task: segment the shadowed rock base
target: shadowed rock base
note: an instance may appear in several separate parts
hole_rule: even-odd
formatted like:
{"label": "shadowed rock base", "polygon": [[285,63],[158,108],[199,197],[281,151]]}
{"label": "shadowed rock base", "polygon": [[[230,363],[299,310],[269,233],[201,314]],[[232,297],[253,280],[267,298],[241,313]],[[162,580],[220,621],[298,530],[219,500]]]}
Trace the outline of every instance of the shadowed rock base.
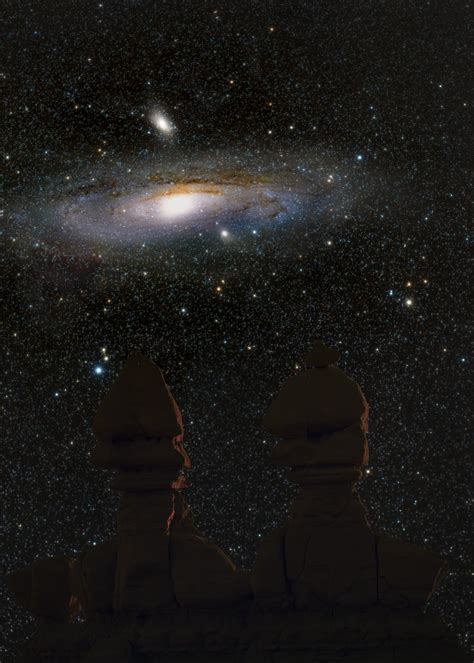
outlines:
{"label": "shadowed rock base", "polygon": [[47,637],[38,635],[30,643],[23,659],[25,663],[71,663],[75,662],[88,663],[206,663],[210,661],[218,663],[339,663],[343,661],[370,663],[469,663],[471,658],[460,649],[455,637],[451,635],[440,621],[431,616],[407,613],[383,612],[377,609],[358,613],[351,611],[340,611],[330,614],[291,611],[277,614],[195,611],[170,615],[157,615],[129,621],[111,620],[100,625],[58,625],[50,630]]}

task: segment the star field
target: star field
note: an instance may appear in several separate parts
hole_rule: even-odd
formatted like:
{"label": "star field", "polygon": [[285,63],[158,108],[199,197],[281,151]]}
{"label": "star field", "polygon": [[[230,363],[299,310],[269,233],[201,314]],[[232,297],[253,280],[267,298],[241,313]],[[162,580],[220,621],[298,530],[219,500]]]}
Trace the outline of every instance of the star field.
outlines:
{"label": "star field", "polygon": [[[92,419],[99,401],[133,349],[139,350],[160,364],[185,418],[185,442],[192,462],[186,494],[202,532],[229,553],[236,563],[250,569],[260,537],[284,520],[294,489],[267,460],[275,440],[262,430],[261,418],[282,381],[299,369],[302,358],[316,337],[341,349],[341,367],[360,383],[370,405],[369,432],[370,464],[360,488],[373,527],[436,552],[448,561],[449,571],[427,608],[441,615],[467,648],[472,641],[473,592],[470,385],[471,354],[467,257],[471,241],[472,196],[469,141],[472,95],[469,90],[469,2],[256,2],[86,1],[60,4],[25,2],[10,10],[6,81],[5,206],[2,240],[2,289],[5,359],[2,383],[4,540],[3,569],[9,571],[48,555],[73,554],[114,534],[117,501],[108,476],[89,464]],[[12,661],[17,644],[31,632],[32,623],[3,592],[1,661]]]}

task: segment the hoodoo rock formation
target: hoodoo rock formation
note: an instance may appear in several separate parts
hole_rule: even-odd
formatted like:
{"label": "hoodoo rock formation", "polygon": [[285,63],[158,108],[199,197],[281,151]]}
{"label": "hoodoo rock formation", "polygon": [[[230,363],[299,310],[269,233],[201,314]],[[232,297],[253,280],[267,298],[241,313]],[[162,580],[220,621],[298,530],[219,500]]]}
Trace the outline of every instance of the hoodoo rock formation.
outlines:
{"label": "hoodoo rock formation", "polygon": [[114,551],[116,565],[112,606],[116,613],[141,614],[178,607],[182,608],[230,605],[251,594],[250,582],[245,574],[237,570],[228,557],[215,546],[207,542],[192,525],[191,514],[179,491],[185,484],[182,467],[190,467],[190,461],[183,445],[183,428],[181,414],[157,365],[136,353],[128,360],[122,373],[100,405],[93,423],[93,431],[99,441],[90,458],[99,467],[116,470],[113,487],[123,494],[118,516],[118,543]]}
{"label": "hoodoo rock formation", "polygon": [[[353,487],[362,476],[362,469],[368,462],[368,405],[358,385],[334,365],[339,359],[338,352],[318,343],[305,359],[306,369],[288,381],[271,404],[263,422],[267,430],[284,439],[273,449],[273,462],[290,468],[289,479],[300,486],[300,491],[292,507],[287,525],[269,536],[260,550],[254,575],[255,598],[259,604],[277,606],[280,598],[300,609],[318,609],[330,606],[366,606],[421,607],[426,603],[446,565],[433,554],[397,540],[375,535],[368,525],[364,508]],[[278,595],[282,577],[286,579],[285,597]]]}
{"label": "hoodoo rock formation", "polygon": [[34,614],[38,629],[24,648],[24,663],[179,662],[240,662],[267,663],[359,661],[366,663],[469,663],[453,636],[436,617],[426,615],[422,610],[446,569],[446,564],[432,553],[372,531],[354,487],[368,461],[368,405],[358,385],[335,365],[340,357],[337,351],[318,342],[305,359],[306,368],[285,383],[264,417],[264,427],[281,439],[272,452],[272,462],[289,468],[289,478],[300,487],[286,523],[269,534],[261,544],[252,573],[238,570],[226,554],[199,534],[181,491],[185,486],[183,470],[191,465],[184,446],[182,417],[157,365],[139,354],[131,355],[117,380],[100,405],[92,427],[98,442],[90,458],[96,466],[115,472],[113,487],[121,493],[117,538],[82,552],[77,559],[50,558],[9,574],[6,580],[19,605]]}

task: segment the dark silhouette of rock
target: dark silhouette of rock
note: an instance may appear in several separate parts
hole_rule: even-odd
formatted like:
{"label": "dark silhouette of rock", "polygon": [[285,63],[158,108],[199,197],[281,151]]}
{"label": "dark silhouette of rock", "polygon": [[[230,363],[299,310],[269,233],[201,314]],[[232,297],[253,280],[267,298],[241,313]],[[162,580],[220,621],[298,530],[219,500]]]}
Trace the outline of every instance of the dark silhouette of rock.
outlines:
{"label": "dark silhouette of rock", "polygon": [[84,614],[88,620],[100,620],[112,614],[117,562],[117,543],[115,539],[101,543],[82,552],[79,557],[75,559],[71,567],[71,587],[73,595],[76,596]]}
{"label": "dark silhouette of rock", "polygon": [[290,467],[289,478],[301,487],[291,511],[287,525],[268,541],[264,541],[258,555],[253,582],[257,601],[261,606],[275,605],[277,595],[281,599],[281,578],[286,576],[287,584],[284,604],[291,603],[298,609],[320,609],[332,606],[371,606],[379,604],[408,607],[421,607],[426,603],[446,565],[434,555],[410,545],[377,535],[369,528],[364,508],[354,490],[355,484],[362,476],[362,467],[368,463],[368,448],[366,434],[368,423],[368,406],[359,386],[335,366],[329,365],[338,359],[337,352],[319,342],[305,360],[307,368],[288,380],[272,403],[264,419],[266,429],[284,438],[273,450],[273,462]]}
{"label": "dark silhouette of rock", "polygon": [[180,412],[164,381],[161,370],[152,362],[135,352],[128,360],[122,372],[100,405],[93,424],[98,443],[91,457],[92,462],[101,467],[117,470],[114,487],[123,493],[118,516],[118,539],[113,606],[115,612],[141,613],[156,609],[171,609],[175,604],[171,570],[169,535],[170,525],[174,515],[174,488],[180,485],[182,467],[191,465],[183,445],[183,426]]}
{"label": "dark silhouette of rock", "polygon": [[131,469],[171,468],[172,473],[175,468],[179,471],[183,466],[190,467],[189,459],[182,443],[183,437],[183,427],[181,413],[164,380],[160,369],[152,362],[138,353],[133,353],[127,361],[123,370],[110,390],[100,404],[93,423],[93,430],[99,442],[91,457],[92,462],[100,467],[108,468]]}
{"label": "dark silhouette of rock", "polygon": [[442,623],[420,611],[445,569],[445,563],[429,552],[373,532],[354,488],[368,460],[367,429],[367,403],[358,385],[335,366],[340,353],[318,342],[305,359],[306,369],[286,382],[263,420],[267,429],[283,438],[272,452],[272,462],[289,468],[289,478],[300,486],[286,523],[268,534],[261,544],[252,574],[239,571],[223,551],[205,539],[194,525],[191,511],[180,492],[185,486],[183,470],[191,465],[184,446],[182,417],[157,365],[137,353],[133,354],[99,407],[93,426],[98,443],[90,459],[99,467],[115,473],[113,485],[121,494],[117,537],[85,550],[75,559],[57,558],[35,561],[31,566],[8,574],[7,583],[19,605],[33,613],[39,627],[24,649],[24,663],[94,663],[167,662],[269,663],[361,661],[365,663],[467,663],[468,659]]}
{"label": "dark silhouette of rock", "polygon": [[190,511],[177,491],[185,485],[181,469],[191,465],[183,443],[184,434],[181,413],[166,384],[159,367],[136,352],[128,360],[123,371],[100,405],[92,427],[99,441],[91,459],[97,465],[118,470],[114,486],[123,493],[118,519],[119,533],[113,606],[116,612],[150,613],[156,610],[174,610],[178,607],[232,605],[251,593],[249,581],[217,547],[207,542],[190,523]]}
{"label": "dark silhouette of rock", "polygon": [[337,431],[358,424],[365,431],[368,414],[368,406],[358,385],[338,368],[325,362],[337,360],[338,353],[328,348],[323,350],[320,343],[315,350],[308,355],[310,363],[307,370],[299,373],[287,381],[271,404],[264,418],[264,426],[269,432],[286,439],[306,439]]}
{"label": "dark silhouette of rock", "polygon": [[58,622],[67,621],[74,609],[70,584],[70,561],[65,557],[53,557],[36,561],[30,566],[10,573],[7,577],[7,585],[14,595],[19,605],[27,609],[40,621],[49,621]]}

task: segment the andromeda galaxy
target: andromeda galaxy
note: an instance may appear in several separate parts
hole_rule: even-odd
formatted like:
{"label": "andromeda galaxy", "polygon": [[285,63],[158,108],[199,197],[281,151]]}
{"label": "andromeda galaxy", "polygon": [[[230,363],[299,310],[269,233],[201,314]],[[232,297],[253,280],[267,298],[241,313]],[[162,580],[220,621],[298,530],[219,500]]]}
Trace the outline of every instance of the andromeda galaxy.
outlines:
{"label": "andromeda galaxy", "polygon": [[[353,203],[353,182],[355,176],[346,165],[321,152],[310,157],[280,153],[262,156],[258,159],[226,154],[218,156],[214,154],[192,159],[182,154],[160,159],[156,156],[139,165],[136,158],[126,163],[117,161],[108,167],[78,169],[74,178],[52,180],[33,205],[21,201],[15,215],[32,228],[31,240],[40,239],[46,230],[49,240],[54,235],[63,242],[75,242],[79,248],[89,241],[113,246],[159,242],[180,235],[216,233],[224,240],[265,228],[277,230],[283,225],[310,222],[315,225],[328,214],[341,216],[348,211]],[[352,166],[355,172],[361,167],[355,162]]]}
{"label": "andromeda galaxy", "polygon": [[232,175],[217,173],[213,176],[193,177],[179,176],[171,181],[161,175],[146,175],[144,182],[130,186],[126,183],[107,183],[86,194],[72,192],[63,199],[52,204],[49,210],[53,218],[60,219],[63,226],[72,233],[102,239],[131,242],[162,237],[170,234],[202,230],[217,225],[225,224],[235,227],[241,227],[247,222],[272,222],[289,216],[297,205],[300,193],[288,189],[284,182],[276,178],[250,177],[246,172]]}

